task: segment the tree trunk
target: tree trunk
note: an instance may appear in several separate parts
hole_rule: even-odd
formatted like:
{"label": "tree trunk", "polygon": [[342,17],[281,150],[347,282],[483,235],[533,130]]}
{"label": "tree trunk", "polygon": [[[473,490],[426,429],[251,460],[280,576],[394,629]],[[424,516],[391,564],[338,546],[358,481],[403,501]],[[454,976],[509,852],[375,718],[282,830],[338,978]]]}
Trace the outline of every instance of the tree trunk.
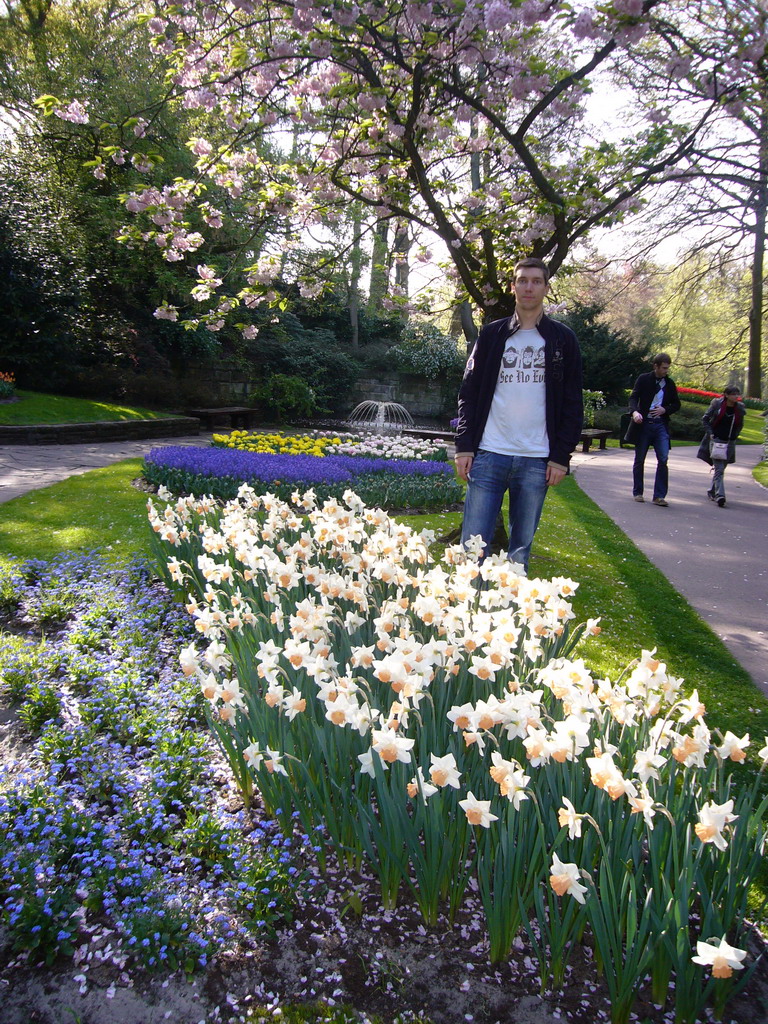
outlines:
{"label": "tree trunk", "polygon": [[408,255],[412,244],[412,240],[409,229],[408,221],[399,221],[393,242],[393,254],[395,262],[395,283],[403,296],[407,299],[409,295],[409,266]]}
{"label": "tree trunk", "polygon": [[764,264],[766,237],[766,197],[761,197],[755,207],[756,219],[755,241],[751,273],[751,302],[749,316],[749,347],[745,393],[747,397],[760,398],[762,389],[761,374],[762,326],[763,320]]}
{"label": "tree trunk", "polygon": [[747,397],[762,398],[761,363],[764,293],[764,269],[766,238],[766,212],[768,208],[768,92],[764,85],[761,108],[761,131],[759,173],[754,209],[755,213],[755,235],[751,273],[751,300],[749,316],[749,347],[745,393]]}
{"label": "tree trunk", "polygon": [[467,351],[470,353],[479,332],[473,318],[471,304],[465,299],[460,305],[459,310],[459,314],[461,325],[467,344]]}
{"label": "tree trunk", "polygon": [[385,298],[387,294],[388,279],[387,264],[389,223],[385,220],[380,220],[376,226],[373,237],[372,257],[369,293],[369,299],[367,309],[368,313],[374,315],[381,310],[381,300]]}
{"label": "tree trunk", "polygon": [[350,262],[350,279],[348,293],[348,307],[351,329],[351,344],[354,349],[359,348],[359,313],[360,301],[359,284],[363,259],[361,243],[361,230],[362,218],[359,204],[354,204],[352,215],[352,227],[353,235]]}

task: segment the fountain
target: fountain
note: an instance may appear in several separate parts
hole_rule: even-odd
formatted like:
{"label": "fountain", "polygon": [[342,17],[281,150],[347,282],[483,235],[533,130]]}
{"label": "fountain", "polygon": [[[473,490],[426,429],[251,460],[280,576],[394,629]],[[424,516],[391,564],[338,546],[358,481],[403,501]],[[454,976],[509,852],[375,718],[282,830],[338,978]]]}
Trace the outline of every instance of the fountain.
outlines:
{"label": "fountain", "polygon": [[347,422],[351,427],[372,430],[378,433],[401,432],[404,427],[413,427],[414,422],[409,412],[400,403],[384,401],[367,400],[358,404],[348,416]]}

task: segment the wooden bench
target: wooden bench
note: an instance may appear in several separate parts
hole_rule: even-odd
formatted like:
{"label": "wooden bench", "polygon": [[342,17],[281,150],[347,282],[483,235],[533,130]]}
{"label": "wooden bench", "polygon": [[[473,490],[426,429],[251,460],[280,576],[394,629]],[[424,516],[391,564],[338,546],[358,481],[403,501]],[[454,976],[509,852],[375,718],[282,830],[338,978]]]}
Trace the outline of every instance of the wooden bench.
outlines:
{"label": "wooden bench", "polygon": [[450,431],[442,430],[438,428],[416,428],[404,427],[399,431],[405,435],[434,440],[440,440],[449,443],[453,442],[455,437],[455,431]]}
{"label": "wooden bench", "polygon": [[582,444],[582,453],[587,453],[590,449],[592,442],[599,441],[599,450],[606,450],[606,444],[607,438],[611,436],[612,430],[588,428],[583,430],[580,435],[580,441]]}
{"label": "wooden bench", "polygon": [[250,429],[254,412],[253,408],[241,406],[230,406],[228,407],[187,409],[188,415],[196,417],[202,421],[207,431],[230,429]]}

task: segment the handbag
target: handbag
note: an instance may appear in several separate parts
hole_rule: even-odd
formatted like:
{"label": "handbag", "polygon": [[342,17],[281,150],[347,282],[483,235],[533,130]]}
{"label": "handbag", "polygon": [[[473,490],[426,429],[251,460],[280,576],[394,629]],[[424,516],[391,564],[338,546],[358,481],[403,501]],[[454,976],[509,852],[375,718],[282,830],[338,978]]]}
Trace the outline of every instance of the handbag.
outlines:
{"label": "handbag", "polygon": [[712,438],[710,441],[710,457],[711,461],[720,460],[728,461],[728,452],[730,440],[735,422],[735,411],[731,422],[728,436],[728,440],[724,441]]}

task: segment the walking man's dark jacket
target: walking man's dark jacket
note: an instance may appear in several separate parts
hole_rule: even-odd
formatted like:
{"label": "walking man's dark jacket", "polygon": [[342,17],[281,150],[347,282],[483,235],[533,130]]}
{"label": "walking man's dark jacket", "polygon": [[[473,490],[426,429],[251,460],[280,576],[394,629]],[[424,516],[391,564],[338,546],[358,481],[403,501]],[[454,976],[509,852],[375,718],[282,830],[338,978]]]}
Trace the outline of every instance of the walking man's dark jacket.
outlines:
{"label": "walking man's dark jacket", "polygon": [[[578,443],[583,425],[583,406],[581,354],[575,334],[567,325],[542,315],[536,326],[545,342],[545,375],[546,419],[550,463],[568,469],[572,452]],[[516,317],[512,316],[495,321],[482,328],[467,364],[459,393],[456,438],[456,455],[473,455],[477,452],[490,411],[507,339],[518,329]]]}
{"label": "walking man's dark jacket", "polygon": [[[658,388],[659,379],[653,370],[640,375],[636,381],[629,400],[629,413],[639,411],[643,418],[644,423],[647,419],[651,404]],[[668,376],[661,378],[665,381],[663,405],[665,412],[661,419],[670,433],[670,423],[669,416],[680,410],[680,401],[677,389],[673,380]],[[642,423],[638,424],[631,420],[625,438],[628,443],[636,443],[642,428]]]}

